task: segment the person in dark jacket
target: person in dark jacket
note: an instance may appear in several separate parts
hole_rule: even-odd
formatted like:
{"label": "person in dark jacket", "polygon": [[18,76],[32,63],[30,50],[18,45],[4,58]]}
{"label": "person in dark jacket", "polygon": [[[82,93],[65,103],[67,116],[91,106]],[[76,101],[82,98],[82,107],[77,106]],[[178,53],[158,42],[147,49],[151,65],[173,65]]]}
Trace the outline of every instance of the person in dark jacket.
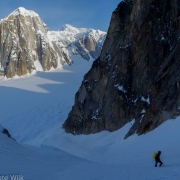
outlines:
{"label": "person in dark jacket", "polygon": [[160,165],[161,167],[163,163],[160,159],[161,151],[158,151],[158,152],[155,158],[156,164],[155,162],[155,167],[157,167],[157,164],[160,163],[159,167]]}

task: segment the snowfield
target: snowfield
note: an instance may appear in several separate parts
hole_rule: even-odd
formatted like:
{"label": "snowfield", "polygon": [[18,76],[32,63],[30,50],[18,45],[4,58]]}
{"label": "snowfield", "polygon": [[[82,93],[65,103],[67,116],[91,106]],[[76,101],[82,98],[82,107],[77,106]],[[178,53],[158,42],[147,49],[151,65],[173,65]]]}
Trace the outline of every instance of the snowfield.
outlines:
{"label": "snowfield", "polygon": [[[0,179],[14,179],[18,180],[22,179],[27,180],[137,180],[180,180],[180,137],[179,132],[180,122],[180,118],[173,120],[169,120],[153,131],[147,134],[140,136],[134,135],[125,140],[123,139],[133,122],[128,123],[121,129],[111,133],[106,131],[96,134],[74,136],[70,134],[66,134],[61,127],[73,105],[75,95],[83,79],[84,74],[91,68],[92,61],[78,61],[77,58],[72,66],[67,66],[48,72],[44,72],[38,71],[34,74],[25,76],[20,78],[16,77],[11,79],[1,78],[0,81],[1,105],[0,112],[1,116],[0,123],[3,127],[0,126],[1,132],[4,127],[8,129],[10,133],[17,141],[9,138],[4,134],[0,132],[0,158],[1,162],[0,173]],[[165,166],[163,167],[154,167],[155,163],[152,158],[153,152],[162,150],[161,159]]]}

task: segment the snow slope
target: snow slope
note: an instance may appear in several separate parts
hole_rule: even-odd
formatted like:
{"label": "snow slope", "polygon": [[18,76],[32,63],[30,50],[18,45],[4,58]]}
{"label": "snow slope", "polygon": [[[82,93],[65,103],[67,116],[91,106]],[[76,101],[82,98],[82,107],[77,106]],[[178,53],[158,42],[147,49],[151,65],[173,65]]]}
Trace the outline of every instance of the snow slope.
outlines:
{"label": "snow slope", "polygon": [[[108,180],[112,179],[115,180],[124,179],[122,180],[130,179],[145,180],[143,179],[152,180],[164,179],[171,180],[175,180],[180,178],[180,172],[179,174],[180,166],[179,159],[180,155],[178,151],[180,145],[176,143],[180,140],[177,136],[179,133],[178,125],[180,125],[180,120],[170,121],[165,123],[158,129],[146,135],[138,137],[134,136],[124,141],[120,138],[124,136],[124,132],[130,127],[130,123],[117,132],[111,133],[105,132],[90,136],[81,136],[77,138],[71,135],[63,135],[63,137],[59,137],[59,139],[66,137],[64,140],[65,144],[61,144],[60,147],[64,147],[70,145],[66,150],[70,148],[84,158],[73,155],[59,149],[49,146],[42,145],[40,149],[32,146],[19,144],[2,133],[0,135],[1,146],[0,147],[1,169],[1,173],[0,177],[7,177],[9,180],[12,175],[17,175],[26,180],[38,179],[47,180],[54,180],[58,179],[67,180],[79,179],[94,180],[98,179]],[[161,149],[163,153],[162,156],[162,160],[166,166],[163,167],[154,167],[154,163],[151,157],[152,152],[157,150]],[[171,132],[172,136],[166,135]],[[177,138],[174,139],[175,135]]]}
{"label": "snow slope", "polygon": [[[78,61],[77,57],[73,66],[66,66],[50,72],[37,72],[33,75],[28,75],[24,77],[20,78],[15,77],[11,79],[0,78],[1,105],[0,112],[1,116],[0,123],[9,130],[11,135],[18,141],[16,142],[0,132],[0,140],[1,144],[0,148],[1,170],[0,178],[7,176],[9,180],[11,175],[22,175],[25,180],[30,180],[34,179],[41,180],[68,180],[75,179],[97,180],[101,179],[106,180],[132,179],[143,180],[147,179],[156,180],[160,179],[171,180],[180,179],[180,156],[179,149],[180,135],[179,137],[180,118],[167,121],[158,128],[147,134],[140,136],[135,135],[125,140],[123,138],[129,128],[131,127],[132,123],[127,124],[121,129],[112,133],[105,131],[98,134],[74,136],[70,134],[66,134],[61,127],[68,114],[73,104],[75,92],[78,90],[84,75],[91,67],[92,61]],[[162,154],[161,158],[166,166],[154,168],[154,162],[152,158],[152,153],[161,150]],[[3,127],[0,127],[1,132]]]}
{"label": "snow slope", "polygon": [[[0,136],[1,145],[0,147],[1,169],[0,179],[10,179],[15,180],[34,180],[32,179],[39,180],[54,180],[63,179],[61,180],[70,179],[87,179],[92,180],[90,179],[100,178],[106,176],[99,173],[97,175],[97,169],[102,169],[108,170],[108,165],[105,165],[85,160],[69,154],[58,149],[47,146],[42,146],[42,148],[37,148],[18,144],[17,142],[9,138],[5,135],[1,133]],[[79,171],[79,167],[81,167],[81,171]]]}

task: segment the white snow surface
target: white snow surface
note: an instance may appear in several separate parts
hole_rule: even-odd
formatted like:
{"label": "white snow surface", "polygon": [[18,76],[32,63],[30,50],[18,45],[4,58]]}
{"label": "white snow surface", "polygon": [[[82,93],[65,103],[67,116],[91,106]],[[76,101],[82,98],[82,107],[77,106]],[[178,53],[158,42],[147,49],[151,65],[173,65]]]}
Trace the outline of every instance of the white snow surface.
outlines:
{"label": "white snow surface", "polygon": [[[91,68],[92,61],[78,61],[78,56],[73,66],[66,66],[50,72],[37,72],[33,75],[28,75],[21,78],[15,77],[11,79],[1,78],[0,81],[1,95],[0,122],[10,133],[17,141],[9,138],[4,134],[0,133],[0,148],[1,170],[0,179],[6,178],[11,179],[12,175],[19,175],[19,179],[32,180],[79,180],[83,179],[90,180],[117,180],[121,179],[138,180],[176,180],[180,179],[180,158],[179,147],[180,137],[179,132],[180,122],[180,118],[173,120],[169,120],[162,124],[160,127],[149,133],[141,136],[134,135],[125,140],[123,139],[128,130],[132,127],[133,122],[128,123],[124,127],[117,131],[113,132],[104,131],[100,133],[89,135],[80,135],[76,136],[65,133],[61,127],[67,116],[74,102],[74,95],[78,89],[83,79],[83,75]],[[161,159],[164,163],[165,167],[154,167],[154,162],[152,158],[152,153],[161,150],[162,152]],[[1,132],[3,127],[0,126]]]}

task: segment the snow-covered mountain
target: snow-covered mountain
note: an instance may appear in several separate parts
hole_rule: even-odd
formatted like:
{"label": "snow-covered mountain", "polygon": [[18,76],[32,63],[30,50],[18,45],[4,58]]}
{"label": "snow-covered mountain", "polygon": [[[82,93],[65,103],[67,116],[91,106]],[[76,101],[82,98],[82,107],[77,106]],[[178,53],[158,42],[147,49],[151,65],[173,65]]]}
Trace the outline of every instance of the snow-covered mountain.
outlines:
{"label": "snow-covered mountain", "polygon": [[95,59],[99,57],[101,50],[105,37],[106,33],[99,30],[96,30],[84,28],[76,28],[70,25],[65,25],[61,30],[57,31],[50,31],[48,35],[52,42],[54,41],[58,43],[59,46],[65,53],[66,51],[69,56],[76,55],[80,55],[83,59],[90,60],[90,58],[91,58]]}
{"label": "snow-covered mountain", "polygon": [[14,11],[8,16],[0,20],[0,58],[0,74],[9,78],[10,78],[16,75],[21,76],[30,73],[34,70],[39,70],[48,71],[52,68],[56,68],[61,65],[66,64],[71,65],[73,60],[73,56],[76,58],[88,60],[91,58],[96,59],[100,54],[101,48],[107,33],[97,30],[82,28],[76,28],[69,25],[65,25],[61,30],[57,31],[50,31],[45,23],[41,19],[38,14],[33,11],[26,10],[25,8],[20,7]]}

